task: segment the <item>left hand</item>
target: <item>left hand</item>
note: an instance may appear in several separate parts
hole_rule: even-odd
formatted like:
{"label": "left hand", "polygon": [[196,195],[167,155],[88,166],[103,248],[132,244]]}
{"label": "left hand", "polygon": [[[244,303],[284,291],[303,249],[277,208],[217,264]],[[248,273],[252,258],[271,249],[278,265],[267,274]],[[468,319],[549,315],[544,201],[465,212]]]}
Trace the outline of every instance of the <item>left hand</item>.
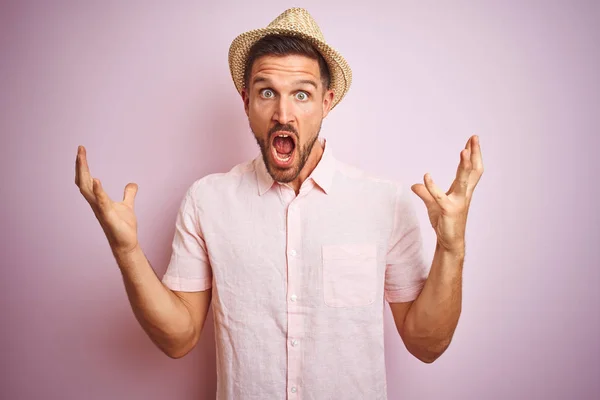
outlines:
{"label": "left hand", "polygon": [[483,173],[483,165],[478,136],[474,135],[469,138],[465,147],[460,154],[460,161],[455,178],[450,188],[445,194],[433,181],[429,173],[424,176],[424,184],[415,184],[410,187],[415,194],[421,198],[426,205],[430,221],[436,233],[438,245],[447,251],[459,253],[464,253],[466,223],[469,208],[473,192]]}

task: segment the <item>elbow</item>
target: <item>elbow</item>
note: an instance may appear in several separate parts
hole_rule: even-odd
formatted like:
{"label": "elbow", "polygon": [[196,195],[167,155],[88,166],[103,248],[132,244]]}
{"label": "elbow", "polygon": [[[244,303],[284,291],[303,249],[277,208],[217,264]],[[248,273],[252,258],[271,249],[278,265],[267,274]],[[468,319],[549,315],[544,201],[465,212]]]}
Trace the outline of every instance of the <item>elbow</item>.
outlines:
{"label": "elbow", "polygon": [[161,343],[156,343],[160,350],[166,355],[170,358],[175,359],[179,359],[185,356],[193,350],[196,345],[198,341],[199,337],[195,332],[187,332],[178,335],[174,335],[169,337],[170,338]]}
{"label": "elbow", "polygon": [[171,359],[178,359],[182,358],[188,354],[195,346],[195,342],[187,342],[189,343],[175,344],[168,346],[159,346],[160,350]]}
{"label": "elbow", "polygon": [[440,358],[445,352],[449,346],[451,341],[450,339],[435,341],[434,343],[430,342],[426,344],[425,343],[419,346],[412,346],[408,349],[411,354],[416,358],[422,362],[426,364],[431,364]]}
{"label": "elbow", "polygon": [[161,349],[165,355],[166,354],[169,358],[174,359],[178,359],[182,358],[186,355],[191,351],[191,347],[190,349]]}
{"label": "elbow", "polygon": [[425,364],[430,364],[436,361],[443,353],[443,351],[441,352],[436,353],[432,352],[429,352],[425,354],[415,355],[415,357]]}
{"label": "elbow", "polygon": [[426,329],[416,329],[413,325],[407,324],[401,336],[409,353],[422,362],[427,364],[431,364],[440,358],[446,351],[450,345],[453,338],[454,330]]}

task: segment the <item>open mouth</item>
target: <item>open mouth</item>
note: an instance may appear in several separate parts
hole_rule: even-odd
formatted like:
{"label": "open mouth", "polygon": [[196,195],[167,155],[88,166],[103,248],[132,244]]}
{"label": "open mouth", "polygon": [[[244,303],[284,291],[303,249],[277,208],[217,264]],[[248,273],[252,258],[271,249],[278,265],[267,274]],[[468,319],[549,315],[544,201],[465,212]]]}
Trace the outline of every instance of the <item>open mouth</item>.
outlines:
{"label": "open mouth", "polygon": [[278,132],[273,138],[271,148],[274,160],[277,166],[282,167],[286,167],[292,164],[295,154],[296,143],[292,135],[282,132]]}

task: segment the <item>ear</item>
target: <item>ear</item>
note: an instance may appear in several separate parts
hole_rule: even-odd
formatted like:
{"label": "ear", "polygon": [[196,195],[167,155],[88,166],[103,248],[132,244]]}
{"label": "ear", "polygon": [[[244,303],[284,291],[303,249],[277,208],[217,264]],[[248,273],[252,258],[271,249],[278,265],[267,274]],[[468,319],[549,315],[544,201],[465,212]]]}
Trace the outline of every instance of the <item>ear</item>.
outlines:
{"label": "ear", "polygon": [[241,90],[241,95],[244,105],[245,112],[248,117],[249,117],[249,100],[250,102],[248,90],[245,88]]}
{"label": "ear", "polygon": [[334,91],[330,89],[324,93],[323,100],[323,118],[325,118],[328,114],[331,109],[331,108],[333,101],[334,95]]}

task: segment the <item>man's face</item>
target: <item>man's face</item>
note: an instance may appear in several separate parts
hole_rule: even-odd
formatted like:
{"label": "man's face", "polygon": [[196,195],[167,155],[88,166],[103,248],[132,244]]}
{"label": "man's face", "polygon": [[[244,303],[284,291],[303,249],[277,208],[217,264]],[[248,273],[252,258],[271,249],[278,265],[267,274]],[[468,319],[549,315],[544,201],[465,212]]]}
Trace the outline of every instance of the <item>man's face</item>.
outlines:
{"label": "man's face", "polygon": [[264,162],[270,175],[278,182],[287,183],[296,179],[303,169],[312,154],[317,154],[312,150],[319,134],[323,118],[329,113],[334,94],[332,90],[325,90],[321,79],[318,61],[305,56],[290,55],[281,57],[265,56],[256,59],[251,70],[248,87],[243,90],[242,94],[251,129],[261,150]]}

